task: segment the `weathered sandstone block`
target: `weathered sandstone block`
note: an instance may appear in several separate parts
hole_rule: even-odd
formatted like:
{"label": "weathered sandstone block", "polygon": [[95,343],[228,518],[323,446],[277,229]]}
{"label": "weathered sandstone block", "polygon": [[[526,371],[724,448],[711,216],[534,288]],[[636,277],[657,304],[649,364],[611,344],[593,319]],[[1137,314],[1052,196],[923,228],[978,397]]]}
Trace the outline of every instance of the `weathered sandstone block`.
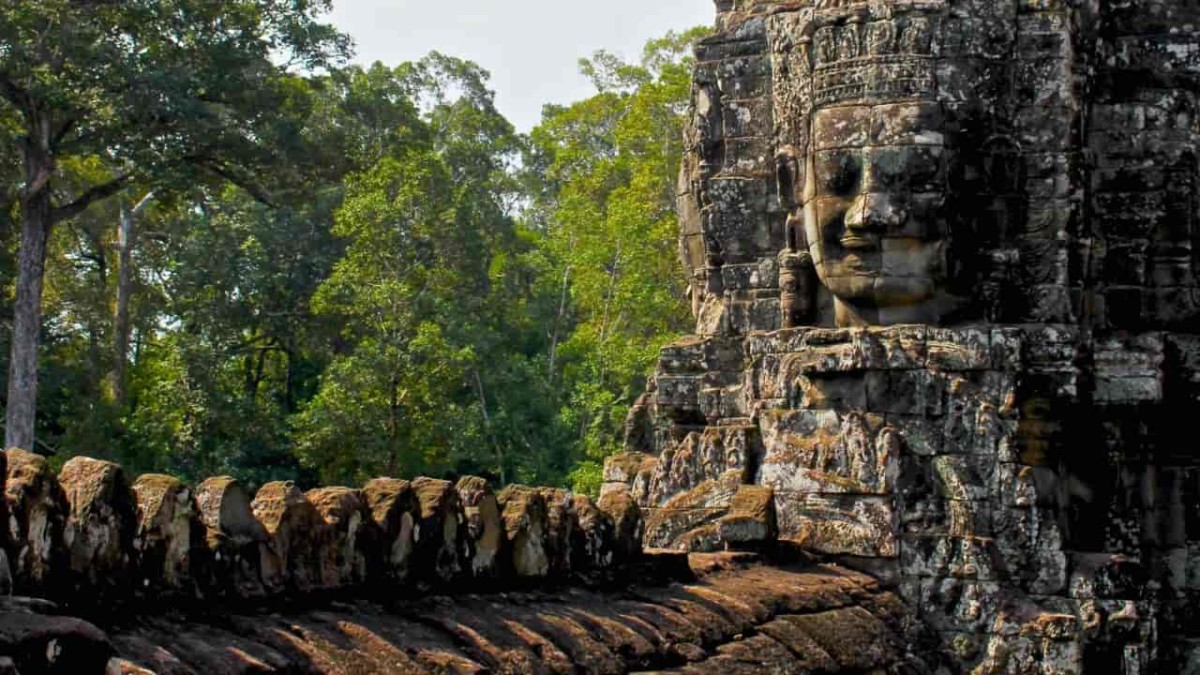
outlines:
{"label": "weathered sandstone block", "polygon": [[65,571],[67,559],[63,536],[69,505],[57,478],[43,457],[18,449],[6,450],[7,465],[5,495],[8,515],[7,526],[8,543],[11,548],[10,564],[16,592],[37,595],[51,593],[58,574]]}
{"label": "weathered sandstone block", "polygon": [[320,585],[326,588],[349,586],[367,581],[372,569],[378,567],[379,545],[379,533],[372,519],[365,499],[361,491],[343,487],[332,487],[311,490],[304,494],[323,521],[327,535],[321,550],[321,576]]}
{"label": "weathered sandstone block", "polygon": [[547,510],[546,550],[549,562],[549,573],[559,575],[567,574],[571,571],[572,553],[572,545],[578,525],[573,496],[569,491],[557,488],[541,488],[540,492],[545,502]]}
{"label": "weathered sandstone block", "polygon": [[675,495],[657,507],[646,509],[644,540],[647,546],[654,548],[671,548],[679,550],[699,552],[712,552],[723,548],[718,537],[718,521],[727,514],[732,500],[741,484],[742,476],[740,471],[728,472],[714,480],[705,480]]}
{"label": "weathered sandstone block", "polygon": [[225,476],[207,479],[196,488],[195,497],[202,525],[205,529],[205,543],[209,553],[207,569],[204,578],[205,586],[219,594],[228,594],[237,597],[256,597],[264,594],[263,574],[276,578],[281,574],[279,558],[269,545],[266,531],[252,513],[250,494],[235,478]]}
{"label": "weathered sandstone block", "polygon": [[135,583],[143,589],[186,591],[194,581],[194,557],[204,548],[203,528],[190,488],[174,477],[155,474],[146,474],[138,478],[133,485],[137,506],[138,524],[134,542],[134,549],[137,559]]}
{"label": "weathered sandstone block", "polygon": [[411,572],[417,522],[420,518],[421,506],[409,481],[384,478],[370,480],[364,487],[363,492],[370,516],[377,530],[379,538],[380,577],[394,583],[405,581]]}
{"label": "weathered sandstone block", "polygon": [[275,481],[262,486],[251,503],[252,513],[265,529],[272,547],[280,562],[279,575],[268,576],[264,570],[264,583],[270,588],[286,588],[304,592],[319,587],[323,580],[322,563],[330,537],[324,521],[313,505],[292,481]]}
{"label": "weathered sandstone block", "polygon": [[414,526],[414,543],[413,570],[427,581],[448,582],[461,573],[464,565],[473,558],[465,530],[465,520],[462,504],[453,484],[447,481],[421,477],[413,481],[411,486],[419,505],[419,516]]}
{"label": "weathered sandstone block", "polygon": [[625,452],[613,456],[607,459],[604,466],[601,495],[610,490],[616,490],[625,489],[639,484],[639,477],[647,477],[640,481],[642,491],[646,490],[646,480],[658,465],[658,459],[653,456],[639,452]]}
{"label": "weathered sandstone block", "polygon": [[719,520],[719,538],[734,548],[756,548],[773,541],[778,537],[778,527],[775,508],[774,490],[766,486],[742,485],[733,497],[728,514]]}
{"label": "weathered sandstone block", "polygon": [[487,481],[478,477],[463,477],[455,486],[463,506],[467,533],[472,543],[473,555],[469,562],[470,571],[473,576],[479,578],[494,577],[499,571],[499,557],[503,543],[503,533],[499,504]]}
{"label": "weathered sandstone block", "polygon": [[59,475],[70,509],[64,532],[64,543],[67,549],[69,565],[76,588],[85,588],[92,592],[109,590],[127,592],[133,565],[133,541],[137,528],[136,500],[122,468],[114,463],[77,456],[66,463]]}
{"label": "weathered sandstone block", "polygon": [[[689,432],[680,443],[652,462],[642,461],[637,478],[650,470],[644,502],[650,505],[660,505],[677,495],[709,483],[740,483],[747,479],[746,473],[759,465],[758,428],[747,425],[711,427],[701,432]],[[725,508],[729,505],[727,497],[718,501],[709,501],[703,508]],[[633,497],[639,498],[636,477],[630,486],[634,488]]]}
{"label": "weathered sandstone block", "polygon": [[615,542],[615,527],[611,516],[599,509],[588,495],[574,495],[574,508],[577,520],[577,527],[573,530],[572,557],[572,569],[577,571],[596,570],[608,568],[613,563]]}
{"label": "weathered sandstone block", "polygon": [[92,624],[77,618],[37,614],[20,607],[0,607],[0,673],[25,674],[45,674],[102,673],[116,652],[104,632]]}
{"label": "weathered sandstone block", "polygon": [[619,564],[638,558],[642,551],[642,544],[645,527],[641,508],[626,490],[614,490],[602,496],[597,504],[598,508],[612,519],[615,533],[614,542],[615,561]]}
{"label": "weathered sandstone block", "polygon": [[536,489],[518,485],[511,485],[502,490],[498,496],[499,503],[502,509],[505,535],[505,557],[511,571],[518,577],[542,577],[548,575],[550,562],[546,550],[546,533],[548,522],[545,500]]}

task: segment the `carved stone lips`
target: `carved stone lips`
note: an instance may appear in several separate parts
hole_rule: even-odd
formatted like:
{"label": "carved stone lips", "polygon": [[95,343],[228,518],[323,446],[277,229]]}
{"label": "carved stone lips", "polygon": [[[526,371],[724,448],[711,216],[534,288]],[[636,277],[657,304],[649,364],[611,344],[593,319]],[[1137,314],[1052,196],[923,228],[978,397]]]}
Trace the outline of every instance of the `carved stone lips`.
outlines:
{"label": "carved stone lips", "polygon": [[840,240],[841,246],[848,250],[869,250],[878,248],[879,243],[877,238],[873,237],[864,237],[851,235]]}

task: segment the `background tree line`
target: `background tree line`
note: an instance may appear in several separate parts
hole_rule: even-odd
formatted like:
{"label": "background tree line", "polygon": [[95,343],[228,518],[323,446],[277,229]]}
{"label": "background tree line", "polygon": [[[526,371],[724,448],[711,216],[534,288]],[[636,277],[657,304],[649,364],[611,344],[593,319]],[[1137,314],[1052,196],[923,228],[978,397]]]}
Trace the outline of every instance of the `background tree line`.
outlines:
{"label": "background tree line", "polygon": [[474,473],[498,480],[598,486],[601,460],[618,447],[625,412],[644,386],[659,346],[688,327],[684,277],[677,261],[674,198],[682,124],[690,88],[689,47],[699,29],[651,41],[636,64],[603,52],[581,63],[597,94],[570,106],[546,106],[540,126],[523,136],[496,109],[487,73],[475,64],[434,52],[416,63],[345,67],[350,42],[318,20],[329,7],[323,0],[157,0],[153,3],[20,0],[0,10],[0,284],[8,307],[0,335],[6,386],[6,441],[64,459],[77,453],[114,459],[137,471],[166,471],[193,478],[229,472],[249,481],[355,482],[369,476]]}

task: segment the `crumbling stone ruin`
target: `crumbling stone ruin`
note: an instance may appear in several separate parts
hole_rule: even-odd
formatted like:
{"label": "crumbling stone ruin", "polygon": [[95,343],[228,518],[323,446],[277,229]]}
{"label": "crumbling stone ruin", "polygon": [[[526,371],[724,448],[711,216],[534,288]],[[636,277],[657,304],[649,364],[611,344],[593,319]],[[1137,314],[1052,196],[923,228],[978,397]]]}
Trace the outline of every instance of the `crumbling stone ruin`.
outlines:
{"label": "crumbling stone ruin", "polygon": [[[510,485],[496,495],[484,479],[375,479],[360,488],[332,487],[303,492],[291,482],[271,482],[252,492],[232,477],[215,477],[191,487],[170,476],[145,475],[131,481],[117,464],[78,456],[55,474],[43,457],[16,449],[0,453],[0,506],[7,515],[0,548],[0,674],[180,673],[616,673],[670,669],[693,674],[738,669],[762,672],[908,670],[926,668],[918,642],[926,636],[898,595],[868,575],[838,566],[816,564],[796,551],[784,557],[747,553],[695,555],[644,551],[642,510],[626,493],[612,493],[597,501],[559,489]],[[749,506],[742,528],[761,539]]]}
{"label": "crumbling stone ruin", "polygon": [[[868,571],[898,593],[936,638],[937,668],[973,673],[1199,673],[1200,463],[1190,431],[1200,400],[1200,314],[1197,144],[1200,139],[1200,4],[1184,0],[718,0],[718,32],[699,46],[679,202],[682,259],[690,276],[697,333],[663,349],[656,375],[627,422],[627,451],[606,466],[605,494],[628,494],[646,511],[646,545],[694,551],[740,548],[775,535],[827,560]],[[768,490],[774,514],[761,506]]]}
{"label": "crumbling stone ruin", "polygon": [[663,349],[655,377],[627,420],[626,452],[609,460],[599,501],[555,489],[509,486],[495,493],[485,480],[376,479],[363,486],[303,491],[287,482],[252,491],[226,476],[189,486],[167,476],[130,477],[111,463],[77,457],[55,474],[40,456],[7,451],[0,550],[0,599],[0,672],[377,672],[381,673],[864,672],[1012,674],[1200,672],[1200,469],[1190,430],[1200,406],[1200,205],[1197,201],[1200,71],[1200,4],[1192,0],[717,0],[717,33],[700,43],[679,196],[682,259],[690,278],[697,333]]}

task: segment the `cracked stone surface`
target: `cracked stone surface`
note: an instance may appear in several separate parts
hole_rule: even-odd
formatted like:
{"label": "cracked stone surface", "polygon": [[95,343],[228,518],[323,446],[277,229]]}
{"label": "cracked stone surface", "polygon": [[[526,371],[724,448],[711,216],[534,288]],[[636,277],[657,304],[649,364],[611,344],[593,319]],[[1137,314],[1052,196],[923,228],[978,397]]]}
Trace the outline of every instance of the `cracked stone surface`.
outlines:
{"label": "cracked stone surface", "polygon": [[984,673],[1175,672],[1200,662],[1198,608],[1200,462],[1186,440],[1200,400],[1200,247],[1197,147],[1200,82],[1200,7],[1179,1],[1088,2],[1004,0],[718,0],[716,33],[699,44],[678,194],[681,258],[690,279],[696,332],[662,349],[657,371],[626,424],[626,451],[606,466],[604,492],[635,498],[646,514],[646,544],[682,550],[719,550],[743,545],[741,530],[720,528],[737,516],[739,490],[771,489],[779,536],[812,553],[868,570],[896,590],[934,632],[951,671]]}

